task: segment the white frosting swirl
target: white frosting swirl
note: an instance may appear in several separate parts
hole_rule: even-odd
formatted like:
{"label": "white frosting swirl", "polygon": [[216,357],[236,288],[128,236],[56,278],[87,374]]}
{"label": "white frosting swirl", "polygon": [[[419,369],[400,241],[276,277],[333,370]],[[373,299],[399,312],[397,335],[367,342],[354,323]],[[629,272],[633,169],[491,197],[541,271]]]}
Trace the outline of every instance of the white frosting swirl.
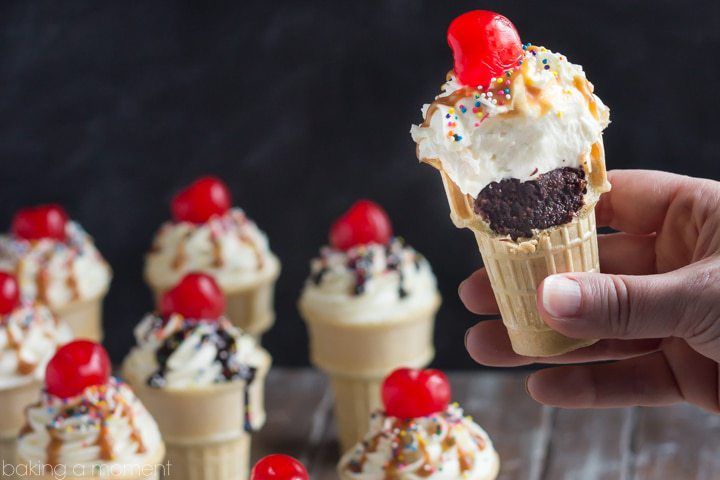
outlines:
{"label": "white frosting swirl", "polygon": [[602,140],[602,131],[609,123],[609,110],[594,93],[581,66],[572,64],[563,56],[541,47],[530,47],[526,49],[522,65],[495,80],[485,92],[464,88],[451,76],[433,106],[423,105],[424,125],[411,127],[411,134],[418,147],[418,155],[422,160],[439,162],[443,169],[462,192],[475,198],[486,185],[509,178],[525,181],[561,167],[584,168],[590,173],[591,165],[588,159],[592,145]]}
{"label": "white frosting swirl", "polygon": [[162,445],[160,434],[156,423],[128,386],[113,377],[106,384],[87,388],[80,395],[64,400],[44,392],[40,402],[27,410],[27,424],[18,441],[18,453],[23,461],[48,465],[82,466],[88,474],[99,465],[117,464],[122,465],[132,465],[143,464],[156,456]]}
{"label": "white frosting swirl", "polygon": [[279,262],[270,250],[266,235],[238,208],[234,208],[223,215],[213,217],[205,223],[200,225],[187,222],[167,222],[162,225],[155,237],[152,250],[146,256],[145,275],[148,282],[156,289],[165,290],[177,284],[187,273],[201,271],[213,276],[224,290],[240,289],[264,279],[271,278],[277,275],[279,270]]}
{"label": "white frosting swirl", "polygon": [[[123,374],[133,383],[150,385],[156,387],[181,390],[206,387],[210,385],[242,379],[250,368],[264,367],[266,354],[252,336],[245,334],[235,327],[225,318],[210,322],[187,321],[182,316],[174,314],[166,321],[154,314],[148,314],[135,328],[136,345],[131,351],[124,363]],[[162,355],[166,357],[162,366],[158,361],[158,351],[162,351]]]}
{"label": "white frosting swirl", "polygon": [[112,275],[112,271],[95,246],[92,239],[78,223],[71,221],[66,224],[66,241],[60,241],[48,238],[32,241],[26,240],[10,235],[0,235],[0,270],[13,271],[18,281],[23,299],[27,301],[38,300],[56,309],[77,301],[95,299],[107,291]]}
{"label": "white frosting swirl", "polygon": [[41,381],[44,377],[45,369],[48,362],[58,348],[72,339],[72,333],[69,326],[54,317],[50,310],[40,304],[23,304],[8,314],[0,317],[0,390],[11,388],[35,380]]}
{"label": "white frosting swirl", "polygon": [[323,247],[319,257],[311,260],[311,274],[304,287],[300,301],[301,307],[326,313],[337,320],[355,323],[382,321],[408,315],[409,313],[437,306],[439,301],[435,277],[427,260],[421,255],[398,238],[393,238],[389,245],[371,244],[354,247],[346,251]]}
{"label": "white frosting swirl", "polygon": [[462,409],[455,404],[448,407],[446,411],[428,416],[409,420],[402,420],[377,412],[372,416],[369,430],[364,439],[342,457],[338,467],[342,478],[362,480],[456,480],[462,478],[477,480],[491,480],[496,477],[499,466],[499,461],[491,440],[483,429],[464,414]]}

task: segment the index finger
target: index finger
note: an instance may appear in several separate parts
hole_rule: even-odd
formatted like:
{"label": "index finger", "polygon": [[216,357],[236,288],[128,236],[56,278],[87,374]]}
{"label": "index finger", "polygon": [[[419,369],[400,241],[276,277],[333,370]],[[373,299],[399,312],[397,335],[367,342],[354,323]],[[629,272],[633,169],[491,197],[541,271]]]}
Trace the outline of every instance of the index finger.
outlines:
{"label": "index finger", "polygon": [[614,170],[607,173],[612,187],[611,191],[602,195],[596,209],[596,215],[598,226],[609,226],[617,230],[633,234],[650,234],[658,231],[662,226],[669,207],[680,190],[684,188],[693,189],[693,182],[699,181],[688,177],[665,172],[648,170]]}

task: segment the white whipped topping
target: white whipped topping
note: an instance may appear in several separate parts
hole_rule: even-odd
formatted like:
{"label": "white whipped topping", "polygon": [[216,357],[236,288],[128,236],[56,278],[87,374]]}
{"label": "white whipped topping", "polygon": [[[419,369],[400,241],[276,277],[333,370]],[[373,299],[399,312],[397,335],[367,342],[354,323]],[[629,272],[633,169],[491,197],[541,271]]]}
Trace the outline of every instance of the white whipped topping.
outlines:
{"label": "white whipped topping", "polygon": [[189,272],[201,271],[213,276],[224,290],[239,289],[265,278],[277,275],[279,268],[279,263],[276,257],[271,253],[266,235],[238,208],[234,208],[221,216],[214,216],[206,223],[199,225],[187,222],[167,222],[162,225],[155,237],[152,250],[146,255],[145,276],[149,283],[156,289],[164,290],[175,285]]}
{"label": "white whipped topping", "polygon": [[62,307],[76,301],[95,299],[107,291],[112,275],[111,269],[96,248],[92,239],[78,223],[70,221],[66,226],[67,240],[42,239],[30,241],[7,235],[0,236],[0,270],[13,271],[18,281],[23,299],[27,301],[38,300],[49,305],[53,309]]}
{"label": "white whipped topping", "polygon": [[27,409],[27,427],[18,442],[18,452],[22,460],[51,465],[82,466],[89,474],[95,466],[111,464],[126,465],[142,464],[157,454],[162,445],[159,431],[155,421],[127,385],[111,377],[108,384],[86,388],[81,395],[64,400],[44,392],[39,403]]}
{"label": "white whipped topping", "polygon": [[[132,383],[147,384],[156,387],[181,390],[206,387],[213,384],[229,382],[240,379],[247,373],[248,368],[258,368],[264,366],[266,354],[252,336],[243,333],[224,318],[211,322],[186,321],[181,315],[172,315],[166,322],[155,314],[148,314],[137,326],[134,331],[137,344],[130,352],[124,363],[123,372]],[[164,367],[158,362],[158,350],[163,351],[163,355],[168,355]],[[229,347],[221,353],[223,344]],[[220,353],[224,358],[225,366],[220,358]]]}
{"label": "white whipped topping", "polygon": [[35,380],[41,381],[44,377],[45,369],[48,362],[58,348],[72,339],[72,333],[69,326],[59,320],[44,306],[37,304],[23,304],[8,314],[0,317],[0,390],[11,388]]}
{"label": "white whipped topping", "polygon": [[318,258],[311,260],[311,274],[304,287],[300,301],[302,308],[323,312],[338,320],[355,323],[384,321],[436,306],[439,300],[435,277],[427,260],[413,249],[397,238],[393,238],[389,245],[371,244],[355,247],[345,251],[323,247]]}
{"label": "white whipped topping", "polygon": [[[476,197],[486,185],[509,178],[525,181],[561,167],[584,168],[588,174],[590,167],[587,158],[594,143],[601,141],[602,131],[609,123],[609,110],[594,93],[581,66],[572,64],[563,56],[541,47],[529,47],[525,52],[522,64],[508,76],[501,77],[493,82],[486,92],[466,91],[452,76],[443,87],[443,93],[438,96],[433,109],[429,104],[423,107],[424,125],[411,127],[411,134],[418,147],[418,157],[423,160],[440,162],[442,168],[463,193]],[[457,93],[462,94],[447,105],[450,96]]]}
{"label": "white whipped topping", "polygon": [[464,416],[463,410],[458,405],[451,405],[444,412],[410,420],[402,420],[377,412],[372,415],[369,430],[364,439],[342,457],[339,464],[340,473],[348,478],[360,480],[383,480],[391,478],[395,480],[456,480],[462,478],[477,480],[494,480],[498,467],[498,458],[491,441],[486,432],[469,417]]}

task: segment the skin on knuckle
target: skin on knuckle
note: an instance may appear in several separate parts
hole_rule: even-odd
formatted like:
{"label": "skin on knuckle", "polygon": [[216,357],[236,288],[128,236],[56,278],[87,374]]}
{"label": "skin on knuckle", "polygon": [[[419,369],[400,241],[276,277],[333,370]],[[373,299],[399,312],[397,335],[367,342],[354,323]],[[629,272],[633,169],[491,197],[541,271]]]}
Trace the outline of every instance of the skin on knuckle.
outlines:
{"label": "skin on knuckle", "polygon": [[683,337],[698,343],[704,343],[717,342],[720,338],[720,262],[714,262],[710,266],[689,275],[684,282],[684,295],[677,295],[678,301],[682,306],[679,334]]}
{"label": "skin on knuckle", "polygon": [[597,314],[603,316],[599,320],[604,321],[613,336],[619,338],[625,338],[630,332],[630,322],[631,316],[630,299],[631,295],[629,286],[623,276],[617,275],[605,275],[602,280],[594,283],[591,293],[593,301],[589,303],[599,302]]}

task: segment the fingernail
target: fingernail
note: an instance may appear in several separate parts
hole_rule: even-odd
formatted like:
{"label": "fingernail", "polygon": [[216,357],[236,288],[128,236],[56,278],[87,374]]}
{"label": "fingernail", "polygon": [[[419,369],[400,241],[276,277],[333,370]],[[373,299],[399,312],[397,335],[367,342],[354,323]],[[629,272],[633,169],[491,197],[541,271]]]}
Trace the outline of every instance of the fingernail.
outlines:
{"label": "fingernail", "polygon": [[467,351],[467,344],[468,344],[467,340],[471,329],[467,329],[465,333],[464,340],[464,345]]}
{"label": "fingernail", "polygon": [[462,295],[462,291],[463,287],[467,280],[463,280],[459,285],[458,288],[458,296],[461,297]]}
{"label": "fingernail", "polygon": [[525,377],[524,383],[524,387],[527,395],[531,397],[528,385],[530,379],[530,375],[529,375]]}
{"label": "fingernail", "polygon": [[574,280],[561,275],[553,275],[544,279],[542,291],[542,304],[545,310],[554,318],[560,318],[573,317],[579,313],[582,299],[580,286],[578,282]]}

